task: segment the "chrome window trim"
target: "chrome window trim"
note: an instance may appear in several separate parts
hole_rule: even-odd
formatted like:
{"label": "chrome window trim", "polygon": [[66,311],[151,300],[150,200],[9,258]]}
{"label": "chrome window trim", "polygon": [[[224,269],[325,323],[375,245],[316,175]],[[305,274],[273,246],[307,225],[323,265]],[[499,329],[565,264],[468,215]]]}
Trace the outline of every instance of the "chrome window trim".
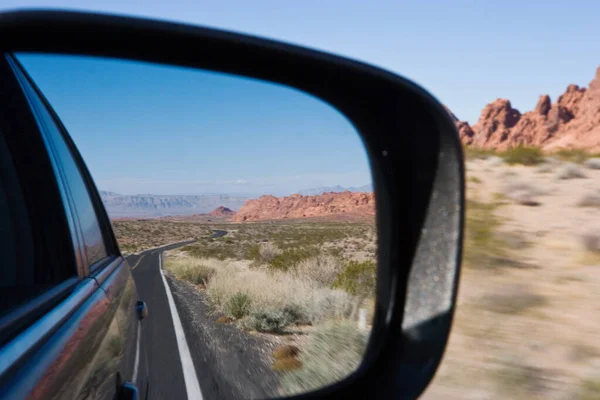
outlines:
{"label": "chrome window trim", "polygon": [[18,336],[21,326],[26,329],[26,324],[32,319],[36,317],[33,314],[51,309],[54,305],[58,303],[62,297],[66,296],[79,284],[80,280],[78,276],[73,276],[39,295],[29,300],[0,317],[0,344],[9,340],[11,335]]}
{"label": "chrome window trim", "polygon": [[78,285],[68,297],[38,320],[32,324],[10,341],[0,348],[0,377],[2,377],[18,363],[26,357],[28,353],[44,342],[52,333],[63,324],[65,320],[79,308],[99,287],[95,280],[90,278],[86,278]]}
{"label": "chrome window trim", "polygon": [[61,165],[56,151],[46,131],[47,128],[41,119],[37,103],[32,97],[34,96],[33,89],[13,59],[12,55],[4,55],[12,69],[25,97],[32,110],[32,114],[40,130],[43,141],[50,156],[50,158],[61,196],[71,235],[72,243],[77,265],[77,272],[80,277],[84,277],[84,266],[86,263],[86,256],[83,250],[83,239],[69,187],[66,182],[66,177]]}

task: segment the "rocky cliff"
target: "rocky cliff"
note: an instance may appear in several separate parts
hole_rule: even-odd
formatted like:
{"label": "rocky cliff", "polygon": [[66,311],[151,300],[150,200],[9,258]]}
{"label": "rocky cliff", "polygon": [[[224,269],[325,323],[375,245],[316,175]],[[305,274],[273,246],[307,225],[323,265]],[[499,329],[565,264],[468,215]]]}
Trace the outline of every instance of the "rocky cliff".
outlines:
{"label": "rocky cliff", "polygon": [[523,114],[512,106],[509,100],[499,98],[485,106],[476,124],[472,128],[466,121],[461,121],[452,113],[448,110],[457,128],[461,140],[465,145],[479,148],[503,150],[520,145],[535,146],[550,150],[564,148],[580,148],[592,151],[600,151],[600,66],[594,78],[590,83],[588,88],[581,88],[574,84],[569,85],[564,93],[553,103],[548,95],[541,95],[534,109]]}
{"label": "rocky cliff", "polygon": [[280,198],[270,195],[265,195],[255,199],[247,201],[234,216],[233,220],[238,222],[249,221],[312,217],[319,217],[342,214],[375,215],[375,201],[373,193],[344,191],[340,193],[329,192],[313,196],[305,196],[298,194]]}

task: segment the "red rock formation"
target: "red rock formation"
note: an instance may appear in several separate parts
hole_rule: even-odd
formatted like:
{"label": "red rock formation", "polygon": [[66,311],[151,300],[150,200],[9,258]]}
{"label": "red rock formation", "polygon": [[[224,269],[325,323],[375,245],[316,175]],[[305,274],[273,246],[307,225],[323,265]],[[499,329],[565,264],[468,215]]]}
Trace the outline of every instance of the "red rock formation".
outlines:
{"label": "red rock formation", "polygon": [[600,150],[600,66],[596,72],[595,78],[591,81],[588,90],[580,89],[573,85],[569,86],[566,93],[560,98],[558,103],[563,105],[565,111],[573,116],[559,131],[557,139],[547,147],[548,149],[567,148],[581,148],[596,152]]}
{"label": "red rock formation", "polygon": [[455,125],[458,131],[460,139],[463,143],[467,145],[471,145],[474,137],[474,132],[469,124],[465,121],[461,121],[444,105],[445,110],[447,111]]}
{"label": "red rock formation", "polygon": [[248,200],[235,215],[233,221],[250,221],[293,218],[316,217],[348,213],[370,215],[375,215],[375,201],[373,193],[355,192],[346,191],[341,193],[330,192],[315,196],[303,196],[299,194],[278,198],[271,195],[265,195],[253,200]]}
{"label": "red rock formation", "polygon": [[541,95],[534,110],[522,114],[517,110],[512,108],[511,103],[504,99],[499,99],[489,104],[484,108],[478,121],[472,128],[466,122],[460,121],[448,110],[457,128],[461,140],[465,145],[481,148],[502,150],[521,145],[537,146],[549,150],[563,148],[581,148],[593,151],[600,151],[600,66],[594,78],[587,89],[572,84],[568,86],[565,92],[553,103],[548,95]]}
{"label": "red rock formation", "polygon": [[207,214],[213,216],[226,217],[230,217],[232,216],[236,213],[227,207],[220,206],[211,212]]}
{"label": "red rock formation", "polygon": [[508,138],[511,128],[515,126],[520,119],[521,115],[519,111],[512,108],[510,101],[499,98],[485,107],[482,112],[478,121],[473,127],[475,133],[472,144],[473,146],[490,148],[491,147],[496,147]]}

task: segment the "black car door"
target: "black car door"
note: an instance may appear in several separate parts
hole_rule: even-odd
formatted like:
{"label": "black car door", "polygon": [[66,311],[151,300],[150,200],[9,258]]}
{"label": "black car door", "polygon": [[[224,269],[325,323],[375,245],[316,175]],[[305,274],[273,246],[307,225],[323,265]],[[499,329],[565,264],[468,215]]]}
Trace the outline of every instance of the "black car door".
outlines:
{"label": "black car door", "polygon": [[137,385],[144,396],[147,392],[145,355],[139,346],[141,327],[136,308],[137,295],[128,264],[121,256],[104,209],[88,171],[60,121],[40,92],[15,59],[8,54],[0,58],[0,122],[3,171],[0,184],[0,212],[4,218],[0,230],[9,262],[2,265],[0,324],[0,397],[40,399],[113,399],[132,395]]}

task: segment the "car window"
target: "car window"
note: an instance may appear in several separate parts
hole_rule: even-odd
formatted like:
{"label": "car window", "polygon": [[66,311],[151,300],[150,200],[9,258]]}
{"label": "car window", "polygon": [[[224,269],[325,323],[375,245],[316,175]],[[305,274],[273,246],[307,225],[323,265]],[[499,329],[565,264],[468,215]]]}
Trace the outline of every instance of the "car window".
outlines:
{"label": "car window", "polygon": [[18,179],[17,172],[3,134],[0,134],[0,251],[2,255],[2,266],[0,270],[0,314],[14,306],[33,296],[41,290],[41,285],[45,280],[45,274],[35,268],[33,237],[31,228],[29,215]]}
{"label": "car window", "polygon": [[2,256],[0,263],[0,345],[11,338],[21,329],[40,316],[41,312],[54,304],[78,280],[78,276],[69,235],[67,220],[59,207],[62,205],[55,176],[50,166],[49,159],[32,114],[20,86],[13,73],[9,58],[0,58],[0,252]]}
{"label": "car window", "polygon": [[47,135],[48,145],[52,147],[53,151],[61,166],[64,177],[68,184],[68,189],[75,207],[83,237],[83,245],[87,260],[87,266],[91,265],[106,257],[107,252],[97,215],[81,172],[61,131],[43,101],[30,86],[27,90],[33,106],[41,123],[45,128],[45,134]]}

